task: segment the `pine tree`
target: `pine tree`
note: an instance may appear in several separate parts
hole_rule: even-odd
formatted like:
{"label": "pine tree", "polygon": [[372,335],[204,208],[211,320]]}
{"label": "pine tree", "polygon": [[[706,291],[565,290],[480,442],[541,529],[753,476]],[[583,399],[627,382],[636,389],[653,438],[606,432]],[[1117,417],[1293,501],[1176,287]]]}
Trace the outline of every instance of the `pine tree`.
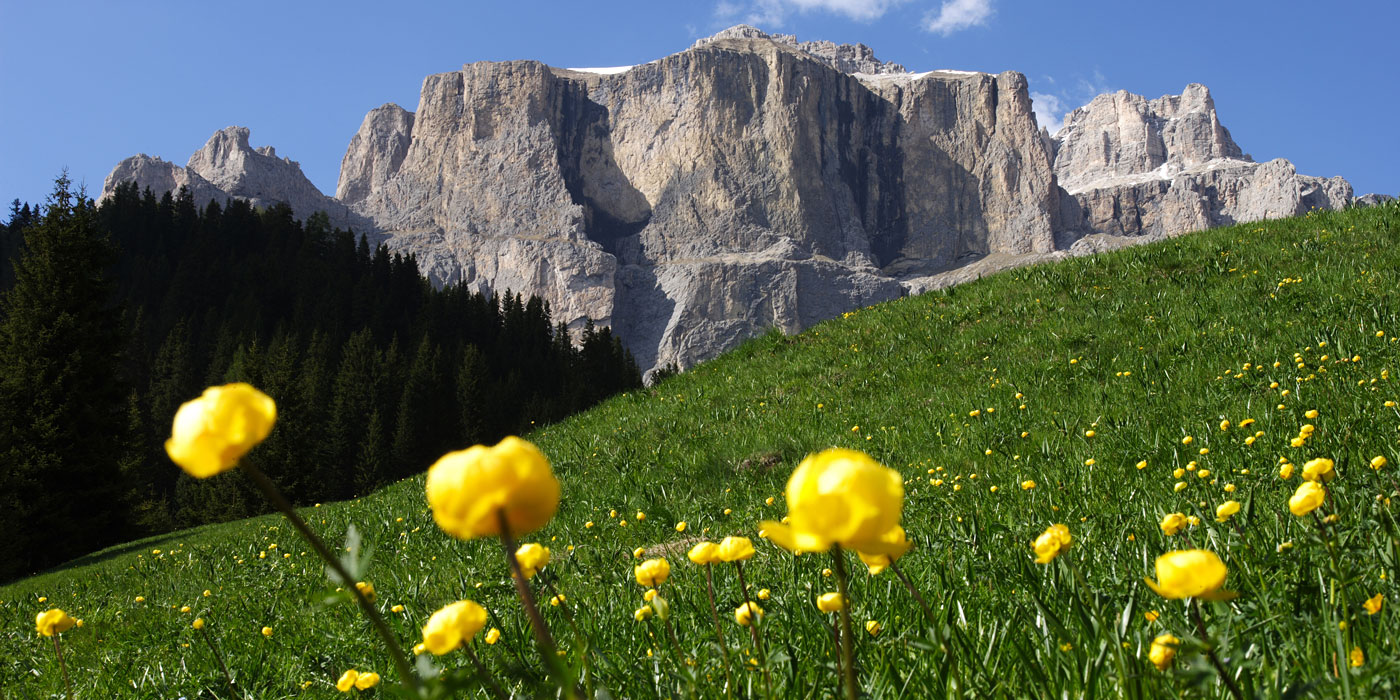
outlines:
{"label": "pine tree", "polygon": [[129,390],[121,379],[119,351],[124,345],[119,313],[110,308],[110,287],[105,275],[116,254],[98,226],[92,203],[80,193],[72,193],[67,175],[59,176],[43,216],[25,231],[24,251],[15,267],[15,285],[0,298],[0,460],[0,574],[1,579],[45,567],[110,542],[121,535],[122,504],[117,477],[126,431]]}

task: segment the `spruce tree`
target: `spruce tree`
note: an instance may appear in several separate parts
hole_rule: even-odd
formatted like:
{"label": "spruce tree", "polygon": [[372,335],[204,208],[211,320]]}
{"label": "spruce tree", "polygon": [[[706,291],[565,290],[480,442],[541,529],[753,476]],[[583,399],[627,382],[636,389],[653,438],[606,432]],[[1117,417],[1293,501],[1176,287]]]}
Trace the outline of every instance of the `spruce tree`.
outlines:
{"label": "spruce tree", "polygon": [[42,568],[109,543],[121,535],[122,501],[118,483],[118,467],[126,441],[129,388],[121,381],[119,352],[124,345],[120,314],[111,309],[111,292],[105,273],[116,253],[98,226],[93,204],[80,193],[72,193],[66,173],[58,178],[43,215],[25,230],[24,251],[15,266],[15,285],[0,297],[0,532],[0,580]]}

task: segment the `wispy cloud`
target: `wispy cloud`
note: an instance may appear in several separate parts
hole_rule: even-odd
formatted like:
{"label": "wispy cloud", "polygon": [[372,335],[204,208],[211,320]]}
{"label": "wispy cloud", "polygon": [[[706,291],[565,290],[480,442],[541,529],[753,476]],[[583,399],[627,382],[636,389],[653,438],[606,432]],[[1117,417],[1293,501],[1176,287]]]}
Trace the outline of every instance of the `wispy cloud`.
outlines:
{"label": "wispy cloud", "polygon": [[1090,102],[1096,96],[1114,91],[1108,80],[1100,70],[1095,69],[1091,76],[1079,76],[1074,79],[1072,87],[1067,87],[1056,90],[1057,82],[1052,76],[1044,76],[1040,79],[1051,86],[1051,92],[1032,91],[1033,111],[1037,119],[1037,123],[1047,128],[1052,135],[1058,132],[1064,125],[1065,121],[1073,110]]}
{"label": "wispy cloud", "polygon": [[983,26],[993,13],[992,0],[945,0],[939,10],[929,12],[924,19],[924,27],[927,31],[947,36],[955,32],[975,26]]}
{"label": "wispy cloud", "polygon": [[1033,104],[1033,111],[1039,125],[1045,127],[1052,135],[1058,132],[1063,126],[1064,119],[1068,112],[1063,101],[1058,95],[1035,92],[1031,92],[1030,96]]}
{"label": "wispy cloud", "polygon": [[828,12],[845,16],[857,21],[872,21],[880,18],[890,9],[908,0],[752,0],[748,2],[733,0],[720,0],[715,7],[715,17],[723,21],[732,21],[740,19],[748,23],[780,27],[792,12]]}

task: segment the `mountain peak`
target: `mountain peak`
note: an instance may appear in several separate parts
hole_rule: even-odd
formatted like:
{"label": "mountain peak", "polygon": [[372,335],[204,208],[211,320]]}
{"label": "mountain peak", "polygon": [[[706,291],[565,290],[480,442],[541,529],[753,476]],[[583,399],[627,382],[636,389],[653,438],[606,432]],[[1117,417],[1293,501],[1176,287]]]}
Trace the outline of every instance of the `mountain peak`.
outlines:
{"label": "mountain peak", "polygon": [[697,41],[691,48],[695,49],[719,42],[734,40],[767,40],[802,52],[844,73],[883,74],[899,74],[909,72],[903,65],[878,59],[871,48],[863,44],[839,44],[826,40],[808,41],[798,41],[795,35],[783,34],[770,34],[751,25],[739,24]]}

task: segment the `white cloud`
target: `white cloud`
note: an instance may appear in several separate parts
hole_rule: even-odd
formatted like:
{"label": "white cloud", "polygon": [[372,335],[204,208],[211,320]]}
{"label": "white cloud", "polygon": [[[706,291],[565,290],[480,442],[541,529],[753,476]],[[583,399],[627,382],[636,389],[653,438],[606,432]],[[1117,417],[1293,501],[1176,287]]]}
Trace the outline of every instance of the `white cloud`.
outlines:
{"label": "white cloud", "polygon": [[780,26],[792,11],[803,12],[821,11],[844,15],[857,21],[871,21],[882,17],[888,10],[908,0],[753,0],[747,3],[730,0],[720,0],[715,7],[715,16],[725,22],[741,16],[746,23]]}
{"label": "white cloud", "polygon": [[946,36],[954,32],[974,26],[984,25],[986,21],[993,13],[992,0],[945,0],[936,14],[931,11],[924,17],[924,27],[927,31],[942,34]]}
{"label": "white cloud", "polygon": [[1029,95],[1033,102],[1033,110],[1038,124],[1045,127],[1052,136],[1059,131],[1063,126],[1064,119],[1069,111],[1065,107],[1064,101],[1057,95],[1033,92]]}

